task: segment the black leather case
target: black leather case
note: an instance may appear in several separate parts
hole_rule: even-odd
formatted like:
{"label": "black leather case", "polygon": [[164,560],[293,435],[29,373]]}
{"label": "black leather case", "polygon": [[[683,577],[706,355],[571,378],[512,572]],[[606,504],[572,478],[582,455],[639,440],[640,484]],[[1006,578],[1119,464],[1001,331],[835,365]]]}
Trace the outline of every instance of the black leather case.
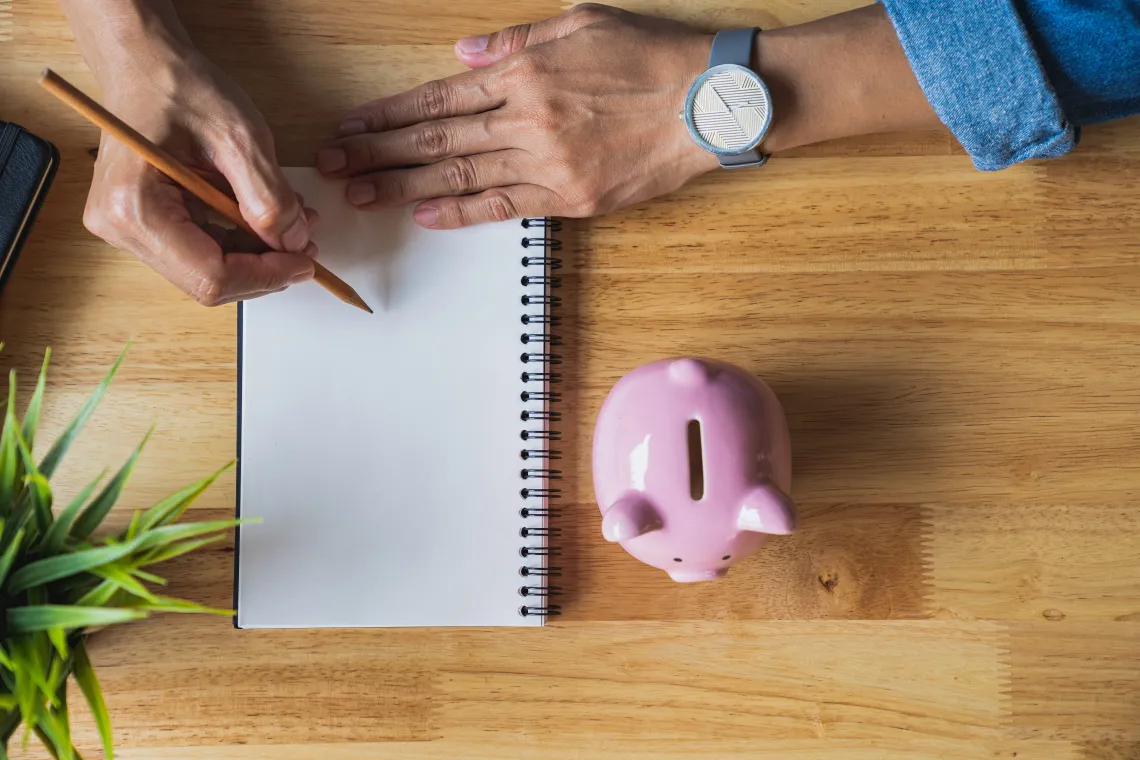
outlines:
{"label": "black leather case", "polygon": [[0,121],[0,289],[2,289],[14,265],[19,252],[30,231],[38,211],[47,194],[59,163],[59,152],[53,144],[34,135],[15,124]]}

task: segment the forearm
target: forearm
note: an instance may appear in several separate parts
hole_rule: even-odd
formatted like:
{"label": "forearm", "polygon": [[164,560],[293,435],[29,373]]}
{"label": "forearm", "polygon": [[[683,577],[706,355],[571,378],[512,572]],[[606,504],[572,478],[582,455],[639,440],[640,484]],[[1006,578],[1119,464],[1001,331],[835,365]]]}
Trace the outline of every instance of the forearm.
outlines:
{"label": "forearm", "polygon": [[169,0],[60,0],[85,60],[104,89],[122,79],[132,79],[137,76],[153,80],[194,49]]}
{"label": "forearm", "polygon": [[763,149],[773,152],[831,139],[867,134],[937,127],[941,124],[918,83],[885,10],[877,4],[803,24],[761,32],[754,50],[753,66],[771,88],[775,118]]}

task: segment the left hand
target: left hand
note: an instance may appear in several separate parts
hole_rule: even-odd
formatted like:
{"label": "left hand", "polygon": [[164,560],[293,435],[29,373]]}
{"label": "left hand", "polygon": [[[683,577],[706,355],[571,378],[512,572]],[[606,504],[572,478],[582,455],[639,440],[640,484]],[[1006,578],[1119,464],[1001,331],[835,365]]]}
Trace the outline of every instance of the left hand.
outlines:
{"label": "left hand", "polygon": [[360,106],[342,121],[339,139],[317,153],[317,168],[328,177],[352,178],[346,189],[347,200],[357,207],[376,208],[419,202],[413,216],[423,227],[444,229],[527,216],[585,217],[606,213],[675,190],[690,179],[717,166],[716,158],[695,145],[679,116],[689,84],[706,68],[712,38],[679,23],[588,3],[547,21],[508,28],[484,38],[467,38],[456,44],[456,53],[472,70]]}

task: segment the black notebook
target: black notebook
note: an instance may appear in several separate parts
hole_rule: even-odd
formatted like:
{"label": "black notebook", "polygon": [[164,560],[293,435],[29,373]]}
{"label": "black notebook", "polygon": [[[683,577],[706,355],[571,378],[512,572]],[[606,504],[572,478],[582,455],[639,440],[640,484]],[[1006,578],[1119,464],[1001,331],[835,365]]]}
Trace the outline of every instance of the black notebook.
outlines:
{"label": "black notebook", "polygon": [[13,123],[0,122],[0,289],[2,289],[14,265],[20,250],[30,231],[36,215],[47,193],[59,163],[59,155],[55,146]]}

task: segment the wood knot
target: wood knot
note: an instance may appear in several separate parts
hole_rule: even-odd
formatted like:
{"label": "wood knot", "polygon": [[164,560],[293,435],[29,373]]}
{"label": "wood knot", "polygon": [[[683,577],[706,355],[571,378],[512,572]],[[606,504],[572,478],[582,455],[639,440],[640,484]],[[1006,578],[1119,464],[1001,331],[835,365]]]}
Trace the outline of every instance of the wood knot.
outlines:
{"label": "wood knot", "polygon": [[1051,622],[1058,622],[1064,619],[1065,617],[1064,613],[1057,609],[1046,609],[1042,614],[1045,619]]}
{"label": "wood knot", "polygon": [[827,592],[832,593],[839,582],[839,578],[837,574],[833,572],[830,572],[818,577],[819,582]]}

